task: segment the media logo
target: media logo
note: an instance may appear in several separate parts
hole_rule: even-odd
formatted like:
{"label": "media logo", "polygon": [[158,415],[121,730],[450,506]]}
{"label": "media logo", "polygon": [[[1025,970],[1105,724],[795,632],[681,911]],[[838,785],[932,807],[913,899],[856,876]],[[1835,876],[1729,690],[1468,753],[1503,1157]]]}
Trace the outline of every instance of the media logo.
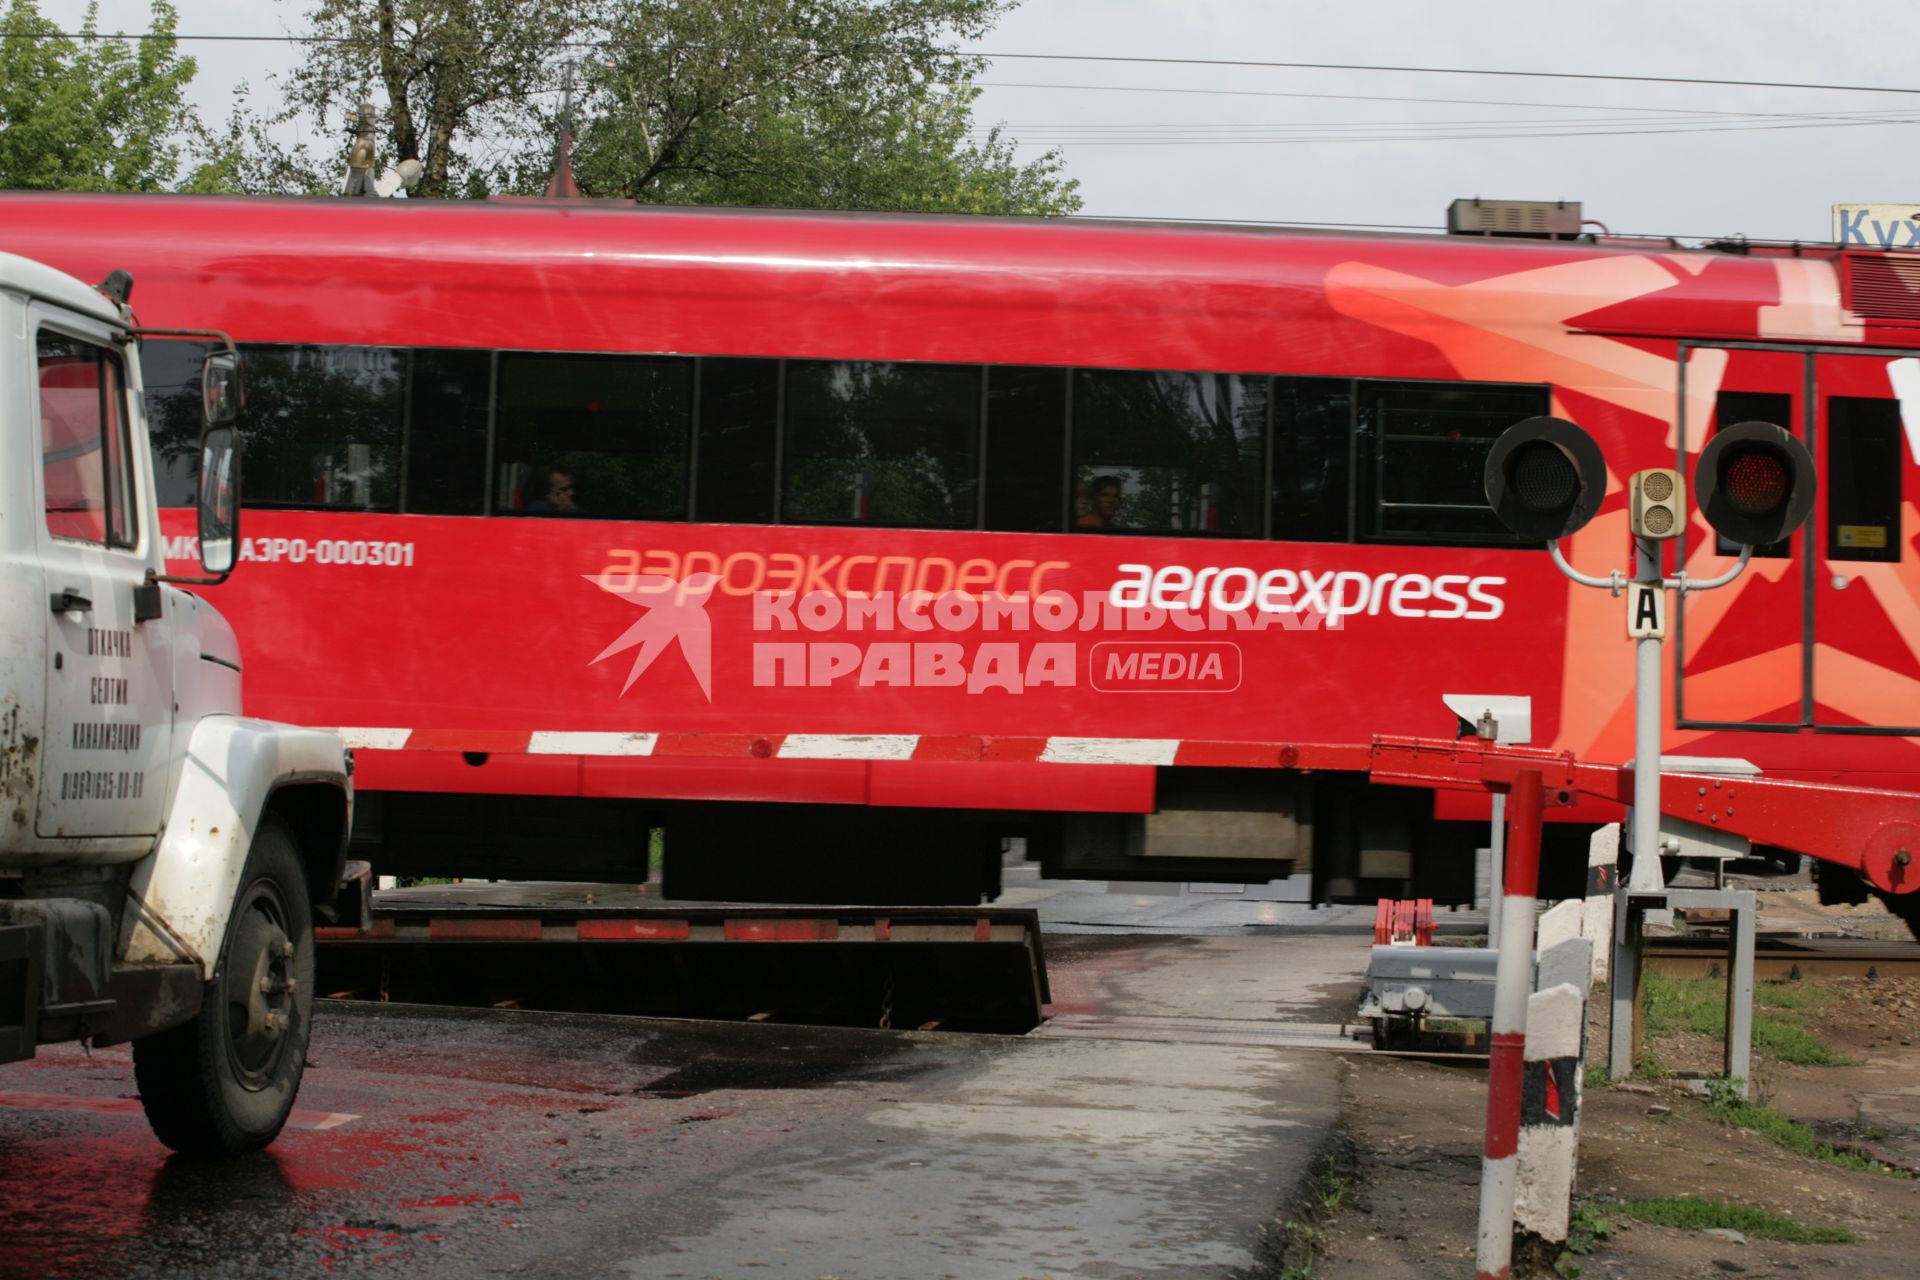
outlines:
{"label": "media logo", "polygon": [[1230,642],[1180,642],[1098,642],[1091,649],[1089,683],[1100,692],[1231,692],[1239,688],[1242,678],[1242,654],[1238,645]]}

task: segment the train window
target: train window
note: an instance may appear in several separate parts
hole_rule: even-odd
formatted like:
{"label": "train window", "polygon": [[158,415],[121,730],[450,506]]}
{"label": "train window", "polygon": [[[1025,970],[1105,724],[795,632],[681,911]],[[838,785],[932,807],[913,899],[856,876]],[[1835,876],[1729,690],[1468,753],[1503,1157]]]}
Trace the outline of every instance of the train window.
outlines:
{"label": "train window", "polygon": [[1064,484],[1067,372],[1059,368],[995,367],[988,373],[985,527],[993,531],[1058,532],[1064,527]]}
{"label": "train window", "polygon": [[1353,384],[1349,379],[1311,378],[1276,378],[1272,479],[1272,537],[1296,541],[1342,541],[1350,538],[1350,499]]}
{"label": "train window", "polygon": [[705,522],[770,523],[773,517],[774,474],[778,420],[779,361],[767,359],[707,359],[702,362],[699,437],[695,517]]}
{"label": "train window", "polygon": [[509,353],[501,355],[498,374],[494,510],[502,514],[680,520],[686,516],[687,460],[691,424],[692,360],[619,356]]}
{"label": "train window", "polygon": [[1497,521],[1484,497],[1484,466],[1493,442],[1507,428],[1528,417],[1548,413],[1549,397],[1544,388],[1473,384],[1360,383],[1356,419],[1369,503],[1362,533],[1367,540],[1391,542],[1512,543],[1520,540]]}
{"label": "train window", "polygon": [[1079,370],[1073,381],[1073,528],[1086,530],[1172,532],[1259,536],[1262,531],[1268,379],[1227,374]]}
{"label": "train window", "polygon": [[483,351],[424,349],[412,352],[407,410],[406,512],[442,515],[481,515],[485,483],[491,356]]}
{"label": "train window", "polygon": [[981,372],[978,368],[882,362],[789,362],[787,373],[782,519],[797,522],[844,522],[939,528],[970,528],[976,525]]}
{"label": "train window", "polygon": [[[1751,421],[1769,422],[1793,431],[1793,396],[1783,393],[1726,390],[1718,393],[1716,399],[1715,428]],[[1754,558],[1786,558],[1791,554],[1791,536],[1778,542],[1754,547],[1752,554]],[[1739,555],[1740,545],[1716,533],[1716,554],[1730,557]]]}
{"label": "train window", "polygon": [[204,357],[210,349],[206,343],[180,340],[142,339],[140,353],[144,401],[149,427],[157,505],[161,507],[194,507],[197,501],[197,481],[202,414],[200,381]]}
{"label": "train window", "polygon": [[309,345],[287,346],[244,345],[246,400],[239,426],[244,449],[245,501],[248,506],[393,511],[397,508],[400,441],[404,411],[407,351],[384,348]]}
{"label": "train window", "polygon": [[1833,395],[1827,401],[1826,480],[1828,488],[1828,558],[1832,560],[1897,562],[1902,556],[1903,536],[1901,519],[1902,425],[1898,400]]}

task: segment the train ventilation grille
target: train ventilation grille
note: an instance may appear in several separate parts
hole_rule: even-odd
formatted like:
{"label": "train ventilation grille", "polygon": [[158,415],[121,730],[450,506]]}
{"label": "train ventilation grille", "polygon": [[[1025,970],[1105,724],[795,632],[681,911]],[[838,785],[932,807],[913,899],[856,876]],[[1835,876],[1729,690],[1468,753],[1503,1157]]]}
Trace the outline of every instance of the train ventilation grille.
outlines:
{"label": "train ventilation grille", "polygon": [[1920,255],[1872,254],[1846,256],[1847,310],[1868,319],[1903,324],[1920,324]]}

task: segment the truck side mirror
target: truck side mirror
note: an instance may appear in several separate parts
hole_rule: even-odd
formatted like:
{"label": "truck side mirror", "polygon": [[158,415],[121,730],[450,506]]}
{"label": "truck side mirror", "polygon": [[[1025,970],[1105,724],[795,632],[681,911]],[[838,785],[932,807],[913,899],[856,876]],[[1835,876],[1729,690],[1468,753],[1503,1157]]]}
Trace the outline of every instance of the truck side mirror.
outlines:
{"label": "truck side mirror", "polygon": [[239,517],[239,458],[236,433],[230,425],[208,426],[202,436],[198,505],[200,558],[204,573],[222,578],[231,573],[235,565]]}
{"label": "truck side mirror", "polygon": [[233,425],[244,405],[244,390],[240,360],[237,351],[214,351],[205,357],[202,376],[203,404],[203,419],[207,426]]}

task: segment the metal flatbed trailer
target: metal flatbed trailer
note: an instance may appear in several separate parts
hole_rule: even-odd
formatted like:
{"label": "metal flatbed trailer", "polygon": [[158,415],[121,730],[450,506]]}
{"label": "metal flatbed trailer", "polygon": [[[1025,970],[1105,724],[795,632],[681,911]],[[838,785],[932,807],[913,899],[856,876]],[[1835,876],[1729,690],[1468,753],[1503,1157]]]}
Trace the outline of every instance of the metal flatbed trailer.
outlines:
{"label": "metal flatbed trailer", "polygon": [[515,883],[431,886],[375,893],[361,922],[318,929],[318,993],[323,997],[468,1006],[862,1026],[1023,1033],[1038,1024],[1049,995],[1037,914],[1033,910],[992,907],[798,906],[662,901],[642,887]]}

